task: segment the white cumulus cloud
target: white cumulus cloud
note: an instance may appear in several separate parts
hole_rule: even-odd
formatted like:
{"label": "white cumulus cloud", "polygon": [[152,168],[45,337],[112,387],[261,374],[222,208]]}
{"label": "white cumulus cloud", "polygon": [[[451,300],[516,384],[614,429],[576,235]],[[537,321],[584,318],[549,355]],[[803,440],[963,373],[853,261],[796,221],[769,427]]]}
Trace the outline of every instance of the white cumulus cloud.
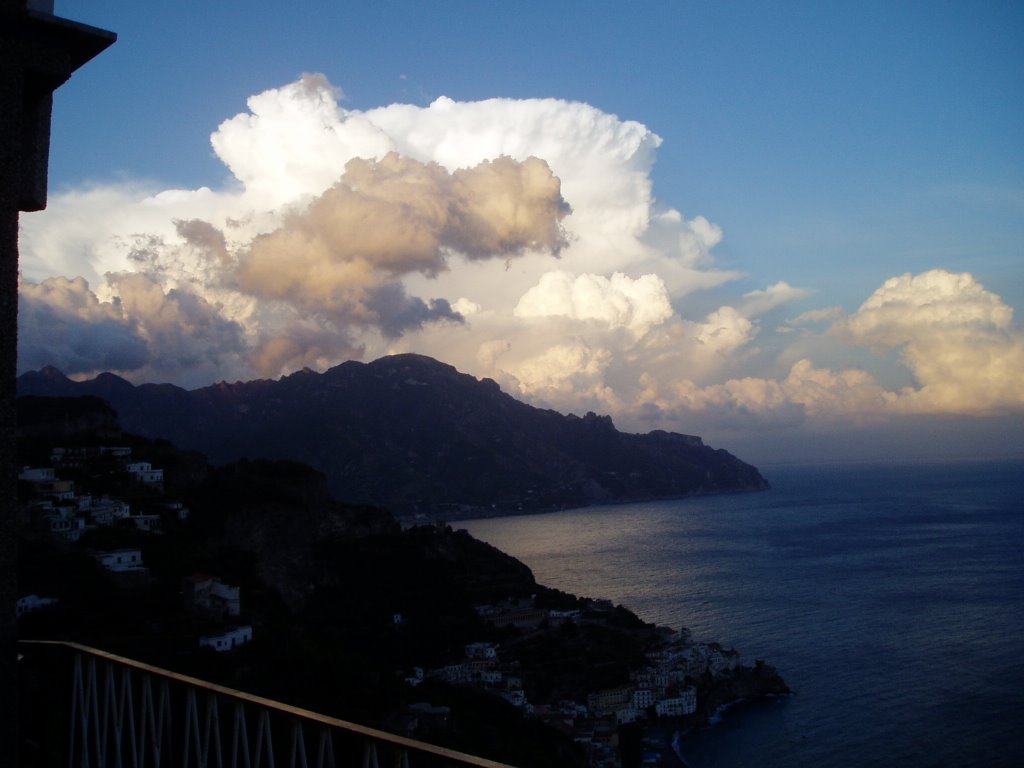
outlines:
{"label": "white cumulus cloud", "polygon": [[342,92],[320,74],[307,74],[296,82],[283,87],[268,90],[247,99],[248,111],[223,122],[211,137],[213,149],[243,187],[253,207],[275,209],[309,195],[318,195],[334,184],[347,162],[356,157],[378,159],[394,149],[393,141],[362,114],[342,109],[338,103]]}
{"label": "white cumulus cloud", "polygon": [[1013,310],[997,295],[987,290],[970,273],[957,273],[936,269],[917,275],[905,274],[888,280],[868,298],[852,316],[838,322],[835,327],[839,336],[853,342],[881,349],[897,349],[919,385],[902,390],[899,402],[902,408],[919,412],[986,413],[1024,408],[1024,333],[1012,324]]}
{"label": "white cumulus cloud", "polygon": [[[552,271],[553,255],[578,281],[566,317],[593,319],[640,334],[670,317],[672,298],[732,280],[736,274],[716,271],[710,251],[722,233],[702,216],[690,220],[654,201],[650,176],[660,138],[640,123],[619,118],[586,104],[556,99],[497,99],[461,103],[443,97],[426,107],[398,104],[364,111],[341,108],[339,90],[319,74],[251,96],[246,111],[222,122],[210,141],[235,180],[222,189],[160,190],[151,184],[98,186],[54,194],[49,210],[23,219],[21,243],[23,277],[30,283],[58,276],[84,276],[100,301],[115,302],[125,281],[107,280],[107,274],[138,273],[163,290],[201,297],[229,323],[238,323],[250,354],[224,376],[274,375],[314,361],[322,368],[353,354],[379,354],[399,343],[422,344],[426,353],[463,352],[464,365],[488,338],[465,339],[443,350],[429,348],[437,321],[474,318],[473,328],[521,348],[519,301]],[[33,343],[34,325],[24,324],[25,344]],[[180,376],[180,367],[169,366],[163,378]]]}
{"label": "white cumulus cloud", "polygon": [[[1024,344],[1011,307],[970,275],[939,270],[890,278],[848,317],[838,307],[806,307],[811,290],[779,280],[742,294],[730,284],[746,275],[715,262],[723,231],[704,215],[685,215],[654,196],[652,172],[661,138],[644,125],[578,102],[556,99],[492,99],[462,103],[442,96],[427,106],[396,104],[364,110],[342,108],[339,89],[315,73],[250,97],[246,110],[222,122],[210,141],[233,179],[221,188],[161,189],[154,183],[120,183],[54,193],[47,211],[22,217],[20,370],[53,364],[80,375],[110,368],[132,379],[201,385],[219,378],[270,376],[403,350],[432,355],[472,373],[494,378],[515,395],[565,411],[604,410],[625,427],[682,426],[696,414],[733,424],[792,425],[872,420],[906,413],[987,414],[1024,410]],[[871,361],[875,351],[886,366],[902,365],[900,386],[883,386]],[[851,351],[858,364],[842,362]]]}
{"label": "white cumulus cloud", "polygon": [[526,292],[515,307],[514,316],[525,318],[558,316],[582,320],[596,320],[610,328],[625,327],[640,335],[671,317],[673,312],[666,287],[657,275],[650,274],[634,279],[616,271],[609,279],[601,275],[587,274],[575,276],[568,272],[560,270],[544,273],[537,284]]}
{"label": "white cumulus cloud", "polygon": [[810,294],[808,290],[789,285],[786,281],[780,281],[764,289],[756,290],[744,294],[741,308],[744,315],[748,317],[761,315],[794,300],[802,298]]}
{"label": "white cumulus cloud", "polygon": [[728,354],[748,343],[757,332],[753,323],[735,308],[730,306],[723,306],[708,315],[703,322],[694,325],[693,330],[697,341],[710,351],[721,354]]}

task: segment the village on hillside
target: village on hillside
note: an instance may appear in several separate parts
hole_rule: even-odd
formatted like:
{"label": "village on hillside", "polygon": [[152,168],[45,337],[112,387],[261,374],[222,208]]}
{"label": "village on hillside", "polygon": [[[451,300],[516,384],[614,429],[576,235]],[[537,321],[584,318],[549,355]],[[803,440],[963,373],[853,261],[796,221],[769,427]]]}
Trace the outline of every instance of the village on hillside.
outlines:
{"label": "village on hillside", "polygon": [[[624,609],[601,599],[576,599],[558,607],[540,606],[535,596],[510,595],[501,601],[471,606],[489,638],[498,633],[504,639],[469,638],[441,664],[421,664],[392,669],[407,687],[406,702],[385,724],[403,735],[430,740],[453,728],[451,707],[416,697],[425,683],[472,689],[505,701],[523,717],[551,726],[583,752],[587,766],[622,767],[622,735],[629,732],[640,745],[641,765],[659,765],[667,744],[643,744],[645,722],[684,730],[704,724],[717,706],[744,692],[751,676],[765,677],[765,666],[741,667],[739,654],[714,643],[694,642],[687,632],[645,624]],[[189,506],[164,494],[164,470],[133,457],[131,448],[121,446],[52,447],[48,466],[24,466],[19,473],[19,522],[26,535],[47,540],[58,550],[81,550],[101,568],[111,594],[146,592],[155,580],[143,558],[143,547],[99,548],[89,545],[90,535],[105,528],[129,532],[151,542],[190,522]],[[177,584],[182,609],[193,617],[191,647],[221,656],[236,653],[259,640],[259,621],[253,621],[241,588],[208,573],[187,573]],[[601,685],[598,677],[561,688],[551,667],[567,649],[586,648],[590,637],[623,635],[622,643],[639,651],[625,676],[612,685]],[[58,608],[57,596],[32,593],[19,596],[18,619]],[[401,633],[407,618],[397,611],[390,613],[390,632]],[[121,496],[145,498],[138,509]],[[123,496],[94,489],[124,490]],[[441,523],[438,534],[452,531]]]}
{"label": "village on hillside", "polygon": [[[50,454],[51,467],[21,467],[18,474],[20,488],[19,523],[22,527],[47,536],[57,543],[72,544],[79,542],[85,533],[101,527],[126,526],[140,532],[161,535],[165,526],[179,524],[189,518],[189,508],[181,502],[163,497],[164,471],[150,462],[133,460],[131,447],[125,446],[53,447]],[[205,574],[194,574],[183,581],[182,591],[185,608],[201,615],[227,621],[240,615],[240,589]],[[106,572],[112,584],[123,589],[146,589],[152,579],[139,548],[126,549],[89,549],[88,553]],[[124,479],[153,492],[146,512],[134,510],[126,500],[106,494],[98,496],[77,488],[74,480],[61,477],[61,470],[83,472],[95,482],[105,479]],[[249,625],[227,626],[223,631],[199,637],[197,645],[220,651],[231,650],[252,640],[253,628]],[[17,617],[55,606],[58,598],[31,594],[18,596],[16,607]]]}

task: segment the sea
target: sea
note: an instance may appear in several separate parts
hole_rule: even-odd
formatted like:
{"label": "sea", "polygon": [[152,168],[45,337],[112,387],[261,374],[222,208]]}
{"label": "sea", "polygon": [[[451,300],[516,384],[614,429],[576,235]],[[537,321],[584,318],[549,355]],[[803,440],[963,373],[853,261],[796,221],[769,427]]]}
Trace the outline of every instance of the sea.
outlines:
{"label": "sea", "polygon": [[1024,461],[898,465],[779,466],[762,470],[773,486],[771,491],[577,509],[545,514],[463,521],[457,525],[527,563],[540,583],[582,596],[610,599],[629,608],[646,621],[691,630],[695,640],[717,641],[740,652],[746,664],[761,658],[778,669],[793,695],[732,707],[713,726],[682,738],[677,751],[691,768],[729,767],[854,766],[1024,767]]}

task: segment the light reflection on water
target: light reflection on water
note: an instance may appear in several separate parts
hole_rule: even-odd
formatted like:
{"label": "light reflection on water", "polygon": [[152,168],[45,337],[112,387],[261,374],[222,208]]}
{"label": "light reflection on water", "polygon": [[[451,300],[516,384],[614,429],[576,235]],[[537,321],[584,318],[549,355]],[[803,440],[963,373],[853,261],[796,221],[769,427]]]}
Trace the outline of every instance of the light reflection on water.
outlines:
{"label": "light reflection on water", "polygon": [[567,511],[556,514],[466,522],[468,531],[528,563],[539,582],[583,596],[606,597],[629,607],[649,622],[691,628],[695,637],[735,646],[748,659],[767,658],[798,693],[779,705],[751,708],[687,742],[684,752],[693,765],[850,765],[851,754],[869,765],[1015,765],[1024,755],[1024,739],[1015,726],[1024,704],[1024,467],[1019,464],[892,467],[788,468],[772,474],[773,492]]}

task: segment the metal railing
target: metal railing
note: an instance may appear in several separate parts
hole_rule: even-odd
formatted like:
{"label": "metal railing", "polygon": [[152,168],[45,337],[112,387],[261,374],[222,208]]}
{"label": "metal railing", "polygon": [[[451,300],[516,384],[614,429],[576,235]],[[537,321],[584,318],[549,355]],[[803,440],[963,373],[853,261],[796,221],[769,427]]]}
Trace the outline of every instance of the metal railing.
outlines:
{"label": "metal railing", "polygon": [[[208,682],[75,643],[44,641],[22,641],[19,646],[23,728],[20,765],[82,768],[340,768],[344,766],[418,768],[473,766],[480,768],[510,768],[505,764],[421,742]],[[53,690],[66,690],[66,675],[70,675],[71,697],[62,703]]]}

